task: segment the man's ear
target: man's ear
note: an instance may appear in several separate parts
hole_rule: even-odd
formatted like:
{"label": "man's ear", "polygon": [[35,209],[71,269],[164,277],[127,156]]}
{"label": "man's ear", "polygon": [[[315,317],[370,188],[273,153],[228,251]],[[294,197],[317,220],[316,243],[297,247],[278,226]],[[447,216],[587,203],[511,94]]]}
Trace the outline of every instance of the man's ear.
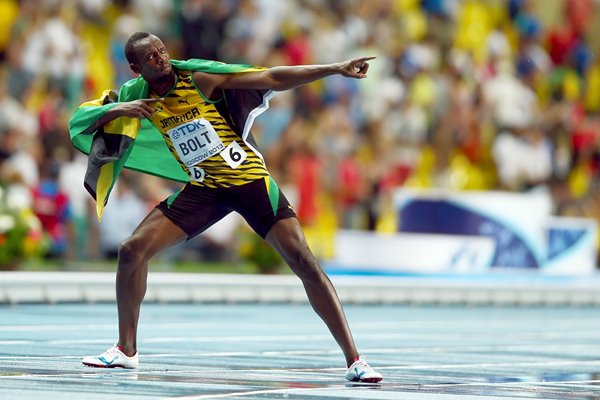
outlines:
{"label": "man's ear", "polygon": [[133,63],[130,63],[129,65],[131,70],[135,73],[138,74],[141,72],[137,65]]}

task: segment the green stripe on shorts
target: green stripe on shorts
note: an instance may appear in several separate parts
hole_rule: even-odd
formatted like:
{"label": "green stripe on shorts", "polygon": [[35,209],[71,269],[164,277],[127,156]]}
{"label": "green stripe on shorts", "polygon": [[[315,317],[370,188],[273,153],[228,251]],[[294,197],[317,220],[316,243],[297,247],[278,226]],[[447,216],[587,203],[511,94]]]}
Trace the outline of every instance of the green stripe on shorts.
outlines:
{"label": "green stripe on shorts", "polygon": [[277,212],[279,201],[279,194],[280,192],[278,187],[276,183],[272,178],[271,176],[267,177],[269,178],[268,183],[267,181],[268,186],[267,188],[270,202],[272,207],[273,213],[276,216]]}
{"label": "green stripe on shorts", "polygon": [[167,200],[167,206],[170,207],[171,207],[172,204],[179,195],[181,193],[181,189],[180,191],[173,193]]}

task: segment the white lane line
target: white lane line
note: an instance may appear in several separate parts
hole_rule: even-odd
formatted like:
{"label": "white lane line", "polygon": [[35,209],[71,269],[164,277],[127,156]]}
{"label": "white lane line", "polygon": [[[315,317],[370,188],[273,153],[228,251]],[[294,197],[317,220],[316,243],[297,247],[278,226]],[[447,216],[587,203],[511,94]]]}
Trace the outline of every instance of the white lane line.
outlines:
{"label": "white lane line", "polygon": [[[274,394],[278,394],[286,397],[290,394],[308,395],[326,392],[336,391],[338,393],[349,390],[346,385],[340,385],[332,386],[327,379],[324,383],[327,387],[322,387],[302,388],[250,390],[235,392],[216,394],[190,395],[164,398],[167,400],[196,400],[220,398],[232,398],[237,397]],[[539,380],[527,381],[494,383],[486,382],[462,382],[421,384],[420,387],[430,389],[437,388],[442,389],[450,387],[486,387],[498,389],[512,387],[512,388],[525,387],[529,388],[540,387],[553,387],[557,386],[564,387],[567,385],[585,387],[599,384],[600,380],[543,381]],[[3,378],[13,379],[36,380],[40,379],[62,381],[66,378],[85,377],[80,374],[65,374],[61,375],[51,374],[45,375],[31,375],[6,377],[0,376],[0,381]],[[124,374],[124,373],[113,373],[110,382],[122,382],[123,378],[139,379],[137,372]],[[393,386],[385,384],[388,382],[378,385],[372,385],[368,384],[360,385],[365,387],[372,386],[387,386],[394,387],[397,394],[401,391],[402,384]],[[280,378],[280,376],[274,373],[273,378]],[[96,374],[89,374],[90,378],[94,378]],[[447,394],[444,398],[455,395]],[[237,372],[244,373],[244,371],[235,371]],[[148,371],[150,374],[154,371]]]}
{"label": "white lane line", "polygon": [[[169,343],[192,342],[226,343],[235,342],[262,342],[266,341],[277,342],[293,341],[298,342],[309,342],[327,340],[333,340],[331,334],[320,334],[316,335],[258,335],[236,336],[196,336],[143,338],[138,342],[147,343]],[[567,339],[571,341],[577,339],[597,339],[597,331],[587,331],[541,332],[523,332],[511,333],[503,332],[497,333],[475,332],[471,334],[463,333],[443,334],[444,341],[465,341],[470,337],[474,336],[478,339],[496,339],[500,336],[503,341],[510,339]],[[421,341],[429,339],[439,340],[440,333],[365,333],[354,335],[361,340],[380,340],[417,339]],[[0,340],[0,345],[27,344],[94,344],[111,342],[115,339],[61,339],[39,340]]]}
{"label": "white lane line", "polygon": [[[552,361],[510,361],[494,363],[493,362],[483,363],[462,363],[442,364],[438,363],[426,364],[381,365],[376,366],[376,370],[418,371],[416,370],[446,370],[451,369],[455,370],[492,368],[507,367],[515,368],[520,367],[543,367],[586,366],[595,366],[600,365],[600,360],[556,360]],[[31,364],[40,366],[44,365],[37,360],[52,359],[79,359],[82,357],[76,356],[62,356],[58,357],[41,357],[13,358],[1,357],[0,359],[7,360],[17,360],[21,363]],[[346,367],[328,367],[324,368],[300,368],[284,369],[288,371],[318,372],[335,371],[345,371]],[[249,370],[239,369],[234,370],[240,373],[253,373],[262,374],[260,369],[251,369]],[[177,364],[173,364],[173,372],[177,370]],[[275,370],[268,369],[263,372],[270,373]],[[192,372],[194,371],[183,370],[179,369],[180,372]],[[220,371],[211,367],[211,372]],[[147,370],[139,370],[137,371],[147,373]],[[228,369],[221,369],[224,371],[231,371]],[[146,358],[143,354],[141,357]],[[165,370],[157,370],[163,372]]]}
{"label": "white lane line", "polygon": [[[588,365],[600,365],[600,361],[565,360],[565,361],[558,360],[556,361],[536,361],[512,362],[486,363],[479,363],[471,364],[467,363],[443,364],[404,365],[398,366],[376,366],[375,370],[434,370],[457,369],[487,368],[508,367],[522,367],[541,366],[545,367],[564,366],[577,365],[575,366]],[[345,368],[323,368],[317,370],[326,371],[346,370]]]}
{"label": "white lane line", "polygon": [[34,341],[28,340],[0,340],[0,345],[10,345],[8,346],[17,345],[27,345],[35,343]]}
{"label": "white lane line", "polygon": [[34,332],[43,331],[72,331],[95,330],[114,329],[118,328],[118,324],[114,323],[112,324],[85,324],[77,325],[79,324],[59,325],[54,324],[52,325],[4,325],[0,326],[0,332],[23,332],[36,331]]}
{"label": "white lane line", "polygon": [[[600,353],[597,349],[600,345],[580,344],[567,343],[563,344],[553,344],[533,343],[520,345],[508,345],[450,346],[441,346],[429,347],[425,346],[400,348],[372,348],[366,347],[362,348],[362,352],[371,356],[378,354],[386,355],[397,354],[444,353],[461,353],[470,352],[491,353],[501,356],[503,352],[528,350],[535,351],[557,351],[569,349],[584,349],[588,352]],[[341,354],[341,350],[337,348],[329,349],[303,350],[259,351],[235,351],[213,352],[141,353],[142,358],[197,357],[233,357],[244,356],[253,357],[262,356],[273,357],[337,355]],[[0,356],[0,360],[43,359],[63,359],[79,358],[79,356],[59,356],[50,355],[46,356]],[[101,340],[106,344],[111,341]],[[29,341],[24,344],[33,344]]]}
{"label": "white lane line", "polygon": [[[481,386],[490,387],[515,386],[523,385],[526,386],[545,386],[547,387],[556,386],[585,384],[588,385],[597,385],[600,381],[600,380],[562,381],[547,381],[540,380],[536,381],[523,381],[503,382],[499,383],[495,382],[475,382],[451,383],[452,387],[463,386]],[[422,384],[419,386],[429,388],[441,388],[448,387],[448,384]],[[582,394],[583,398],[591,398],[584,394]]]}
{"label": "white lane line", "polygon": [[[588,352],[600,353],[597,349],[600,345],[591,345],[587,343],[570,343],[558,344],[531,343],[518,345],[478,345],[462,346],[458,345],[440,346],[428,346],[393,348],[375,348],[363,347],[361,352],[371,355],[378,354],[389,355],[393,354],[448,353],[462,353],[469,352],[492,353],[499,355],[507,351],[554,351],[584,349]],[[142,353],[140,357],[147,358],[192,357],[228,357],[247,356],[251,357],[264,356],[272,357],[285,356],[308,356],[337,355],[341,354],[341,350],[337,348],[308,350],[248,351],[193,352],[147,353]],[[46,356],[0,356],[0,360],[35,359],[63,359],[79,358],[79,356],[61,356],[50,355]],[[98,343],[109,344],[110,340],[97,340]],[[21,341],[21,344],[33,344],[33,341]],[[9,343],[14,344],[16,340]]]}
{"label": "white lane line", "polygon": [[345,387],[341,386],[339,387],[330,387],[308,388],[272,389],[236,392],[219,394],[194,395],[179,397],[169,397],[168,400],[194,400],[211,399],[235,397],[245,396],[249,395],[278,394],[282,395],[285,397],[290,394],[294,393],[303,394],[298,392],[330,391],[344,389]]}
{"label": "white lane line", "polygon": [[[378,354],[388,355],[392,354],[433,353],[460,353],[471,352],[494,353],[499,356],[503,352],[510,351],[533,350],[554,350],[575,349],[579,348],[587,350],[588,352],[599,347],[600,345],[578,344],[552,344],[548,345],[538,344],[526,344],[522,345],[513,345],[503,346],[499,345],[481,346],[448,346],[399,348],[363,348],[362,352],[369,355]],[[308,350],[259,351],[228,352],[176,353],[156,353],[142,354],[141,356],[145,358],[155,358],[184,356],[197,357],[259,356],[277,357],[278,356],[308,356],[337,355],[341,354],[341,350],[334,348],[332,349]]]}
{"label": "white lane line", "polygon": [[47,356],[31,356],[0,356],[0,360],[5,361],[15,360],[19,360],[19,362],[27,362],[29,361],[33,363],[40,364],[39,360],[49,360],[66,359],[64,360],[71,359],[79,359],[83,357],[79,356],[55,356],[51,355]]}
{"label": "white lane line", "polygon": [[[180,343],[184,342],[195,343],[268,342],[304,342],[327,341],[334,340],[330,334],[320,334],[318,335],[259,335],[237,336],[197,336],[144,338],[137,341],[143,343]],[[547,339],[567,339],[571,341],[579,339],[597,340],[597,331],[585,331],[543,332],[527,332],[509,333],[505,332],[495,333],[476,332],[472,334],[460,333],[443,335],[444,341],[454,341],[458,342],[465,341],[470,337],[475,336],[478,340],[489,339],[497,340],[500,336],[502,341],[520,339],[520,340],[533,339],[537,341]],[[421,341],[428,340],[434,340],[439,341],[440,333],[364,333],[354,335],[361,340],[406,340],[417,339]],[[100,339],[74,339],[24,340],[18,339],[0,340],[0,345],[10,345],[54,344],[58,345],[71,344],[99,344],[113,342],[115,338],[102,338]]]}
{"label": "white lane line", "polygon": [[[537,320],[533,319],[519,320],[500,320],[484,321],[476,319],[456,320],[443,320],[427,321],[351,322],[351,328],[356,329],[376,330],[396,328],[400,329],[442,327],[446,329],[451,328],[465,328],[466,324],[471,324],[476,328],[485,323],[486,328],[512,327],[517,328],[524,325],[528,327],[542,325],[549,329],[567,326],[572,327],[577,324],[588,326],[592,322],[597,324],[598,320],[590,317],[589,319],[567,319]],[[0,325],[0,332],[25,331],[76,331],[110,329],[115,329],[119,326],[115,323],[89,324],[36,324]],[[212,329],[220,327],[227,328],[232,324],[228,321],[210,322],[187,322],[183,323],[171,322],[160,323],[140,321],[140,329],[164,329],[173,330],[201,328]],[[278,327],[289,328],[289,323],[253,322],[240,322],[235,325],[240,329],[261,328],[267,330],[273,329]],[[323,326],[322,321],[301,323],[303,327]]]}
{"label": "white lane line", "polygon": [[[181,356],[202,358],[233,357],[275,357],[340,355],[341,351],[336,349],[314,350],[264,351],[243,351],[176,353],[143,353],[139,355],[143,360],[151,359],[181,357]],[[363,353],[371,355],[371,360],[376,359],[373,354],[381,354],[385,355],[398,354],[441,353],[462,353],[466,351],[494,352],[495,355],[501,355],[502,351],[516,350],[515,346],[499,347],[472,346],[474,347],[439,347],[435,348],[375,349],[364,348]],[[432,364],[417,366],[408,365],[396,366],[378,366],[377,369],[394,369],[398,368],[405,369],[417,368],[421,369],[432,368],[448,369],[446,368],[466,367],[473,365],[477,367],[489,365],[497,366],[505,366],[505,363],[472,364]],[[0,356],[0,360],[39,363],[39,360],[63,360],[81,359],[81,355],[63,356],[47,355],[49,356]],[[600,361],[568,360],[557,360],[555,361],[534,361],[518,363],[512,361],[506,365],[551,365],[562,365],[583,364],[596,365]],[[548,345],[550,346],[536,346],[536,350],[541,347],[560,350],[566,346]],[[518,348],[531,350],[531,346],[523,345]],[[576,347],[588,348],[587,344]]]}

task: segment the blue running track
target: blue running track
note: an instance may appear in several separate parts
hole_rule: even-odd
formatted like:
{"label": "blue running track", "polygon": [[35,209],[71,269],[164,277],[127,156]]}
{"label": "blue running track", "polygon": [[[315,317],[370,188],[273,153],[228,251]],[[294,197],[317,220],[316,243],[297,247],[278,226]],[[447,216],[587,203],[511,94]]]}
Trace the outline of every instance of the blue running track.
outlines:
{"label": "blue running track", "polygon": [[385,375],[382,384],[354,384],[343,380],[345,365],[340,351],[324,325],[307,304],[169,304],[147,303],[142,308],[139,346],[141,366],[139,370],[109,370],[88,368],[80,364],[80,356],[100,353],[112,345],[116,337],[116,306],[112,303],[99,304],[32,304],[0,306],[0,399],[37,400],[213,399],[414,399],[589,399],[600,398],[600,313],[593,307],[535,307],[347,305],[346,312],[358,346],[373,367]]}

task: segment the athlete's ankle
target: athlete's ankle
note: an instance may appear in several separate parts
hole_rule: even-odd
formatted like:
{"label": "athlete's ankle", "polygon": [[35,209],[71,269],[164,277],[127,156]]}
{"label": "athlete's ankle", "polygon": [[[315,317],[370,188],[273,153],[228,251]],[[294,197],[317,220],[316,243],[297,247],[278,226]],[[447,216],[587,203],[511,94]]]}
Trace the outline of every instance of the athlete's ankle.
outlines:
{"label": "athlete's ankle", "polygon": [[349,367],[360,358],[360,355],[356,354],[355,356],[351,356],[351,357],[346,359],[347,365],[347,367]]}
{"label": "athlete's ankle", "polygon": [[132,346],[126,346],[119,344],[117,344],[117,348],[124,354],[129,357],[130,357],[134,356],[137,352],[137,350]]}

